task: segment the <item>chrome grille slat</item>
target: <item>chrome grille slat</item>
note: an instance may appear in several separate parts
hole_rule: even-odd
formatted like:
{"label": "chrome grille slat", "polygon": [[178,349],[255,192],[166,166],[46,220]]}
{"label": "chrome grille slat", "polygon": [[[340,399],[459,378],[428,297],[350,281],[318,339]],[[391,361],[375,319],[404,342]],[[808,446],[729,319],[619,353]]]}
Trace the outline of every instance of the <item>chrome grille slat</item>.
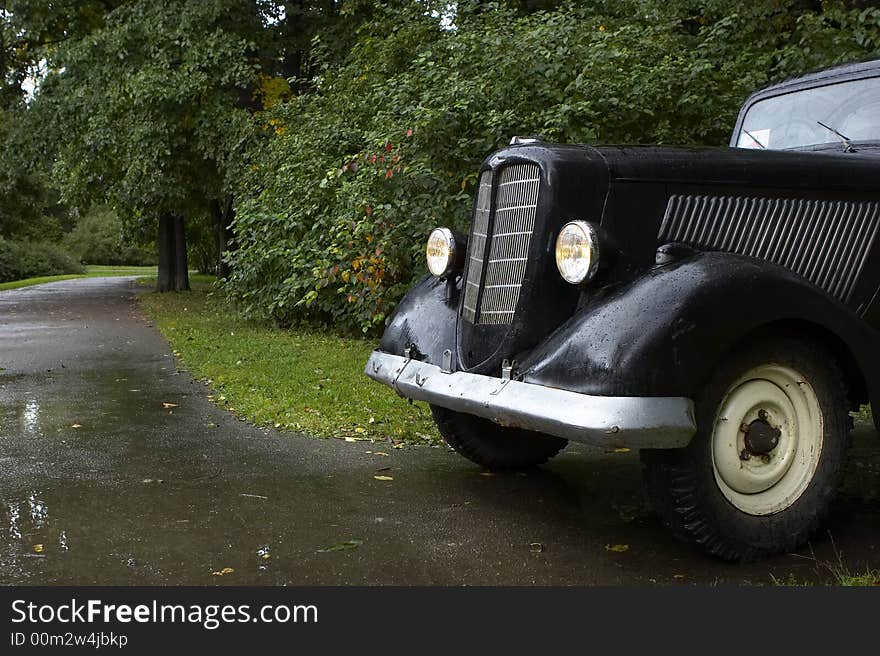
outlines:
{"label": "chrome grille slat", "polygon": [[685,243],[695,247],[747,255],[776,263],[802,276],[844,303],[850,300],[869,253],[880,231],[880,203],[781,198],[675,195],[668,200],[658,237],[661,243],[672,241]]}
{"label": "chrome grille slat", "polygon": [[537,166],[533,164],[514,164],[500,170],[494,209],[494,222],[488,259],[486,263],[483,289],[477,321],[482,324],[509,324],[515,312],[526,270],[532,234],[534,230],[540,179]]}
{"label": "chrome grille slat", "polygon": [[474,323],[476,316],[476,310],[484,268],[483,260],[489,229],[489,225],[492,185],[492,171],[484,171],[480,177],[475,205],[471,236],[469,240],[466,279],[462,308],[463,317]]}

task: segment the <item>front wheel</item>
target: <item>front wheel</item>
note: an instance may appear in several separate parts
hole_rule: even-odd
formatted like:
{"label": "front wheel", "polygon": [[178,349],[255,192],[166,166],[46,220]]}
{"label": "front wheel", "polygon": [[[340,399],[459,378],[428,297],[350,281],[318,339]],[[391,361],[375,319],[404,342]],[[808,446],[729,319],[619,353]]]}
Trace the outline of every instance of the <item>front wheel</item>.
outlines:
{"label": "front wheel", "polygon": [[531,467],[542,464],[559,453],[568,443],[565,439],[516,428],[507,428],[482,418],[431,405],[432,415],[439,431],[448,445],[458,453],[473,462],[491,470],[516,469]]}
{"label": "front wheel", "polygon": [[733,354],[721,364],[696,403],[698,433],[686,449],[642,451],[648,493],[667,525],[713,554],[729,560],[746,560],[795,549],[806,542],[828,511],[843,474],[849,426],[848,405],[842,375],[829,352],[810,342],[783,338],[754,343]]}

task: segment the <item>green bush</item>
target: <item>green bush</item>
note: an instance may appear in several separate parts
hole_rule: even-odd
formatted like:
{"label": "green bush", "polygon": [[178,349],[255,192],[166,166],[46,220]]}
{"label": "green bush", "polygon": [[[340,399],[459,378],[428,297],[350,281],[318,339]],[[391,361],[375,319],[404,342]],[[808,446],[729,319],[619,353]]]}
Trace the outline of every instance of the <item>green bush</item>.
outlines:
{"label": "green bush", "polygon": [[117,216],[110,207],[100,206],[92,209],[81,217],[73,230],[64,237],[65,246],[76,260],[87,264],[104,265],[125,265],[140,266],[155,265],[157,258],[155,248],[132,243],[123,238],[123,225]]}
{"label": "green bush", "polygon": [[62,248],[57,244],[33,242],[26,242],[7,240],[0,238],[0,282],[6,282],[41,276],[84,273],[85,269]]}
{"label": "green bush", "polygon": [[250,153],[250,173],[242,182],[234,227],[238,248],[230,257],[234,269],[227,288],[246,313],[287,323],[304,319],[368,331],[379,328],[414,278],[424,274],[422,250],[427,232],[436,225],[466,228],[478,167],[483,159],[515,134],[539,134],[553,141],[707,144],[725,145],[741,103],[757,86],[816,67],[871,56],[880,45],[880,9],[852,10],[827,1],[821,11],[808,10],[797,0],[742,3],[724,0],[641,2],[585,2],[529,14],[492,4],[459,2],[453,30],[422,10],[420,3],[388,4],[360,30],[357,43],[342,66],[320,66],[314,89],[259,115],[262,137]]}

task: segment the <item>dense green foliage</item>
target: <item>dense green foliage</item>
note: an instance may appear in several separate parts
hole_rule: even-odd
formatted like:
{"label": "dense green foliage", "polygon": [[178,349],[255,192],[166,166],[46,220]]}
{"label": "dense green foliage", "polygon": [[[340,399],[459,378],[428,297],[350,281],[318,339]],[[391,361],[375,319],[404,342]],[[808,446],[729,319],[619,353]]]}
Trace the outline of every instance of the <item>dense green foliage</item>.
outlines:
{"label": "dense green foliage", "polygon": [[[223,227],[233,221],[234,243],[226,258],[232,270],[225,288],[246,314],[287,324],[302,320],[369,332],[378,330],[411,282],[425,272],[421,252],[427,230],[438,224],[465,229],[479,162],[515,134],[537,134],[554,141],[724,145],[740,104],[750,92],[764,84],[814,68],[877,55],[880,44],[880,0],[768,0],[745,3],[732,0],[465,0],[455,3],[426,0],[90,0],[70,1],[6,0],[0,12],[0,237],[57,242],[80,220],[86,224],[65,239],[87,260],[83,238],[96,218],[87,208],[107,204],[120,219],[127,244],[156,239],[156,218],[187,219],[192,262],[205,271],[216,269],[218,252],[229,243]],[[34,97],[26,103],[22,84],[30,78],[39,81]]]}
{"label": "dense green foliage", "polygon": [[557,141],[669,143],[725,145],[739,107],[750,92],[761,85],[817,67],[875,55],[880,44],[880,9],[849,9],[829,1],[816,10],[811,3],[777,0],[759,3],[622,1],[618,2],[579,2],[532,14],[516,6],[461,2],[451,30],[416,3],[386,6],[361,27],[355,47],[340,65],[322,67],[313,89],[259,115],[261,132],[249,154],[250,171],[239,194],[235,230],[239,248],[231,257],[233,273],[228,288],[248,314],[289,322],[305,318],[367,331],[380,326],[413,279],[424,274],[422,251],[425,235],[435,224],[465,228],[478,167],[483,158],[515,134],[538,134]]}
{"label": "dense green foliage", "polygon": [[76,260],[87,264],[110,265],[133,265],[137,266],[156,265],[156,255],[154,249],[126,240],[122,223],[114,211],[107,206],[98,206],[93,208],[79,219],[74,229],[65,236],[64,243],[69,252]]}
{"label": "dense green foliage", "polygon": [[13,281],[38,276],[49,276],[65,274],[81,273],[85,270],[71,255],[57,245],[49,243],[12,241],[0,237],[0,282]]}
{"label": "dense green foliage", "polygon": [[75,40],[63,42],[52,53],[51,68],[30,111],[43,128],[36,145],[54,154],[54,176],[66,197],[80,205],[109,201],[124,220],[140,223],[151,229],[160,213],[185,214],[205,208],[208,200],[219,192],[225,157],[231,152],[226,140],[235,140],[238,126],[247,114],[237,108],[239,97],[256,75],[251,27],[246,20],[247,0],[210,0],[202,2],[127,2],[107,14],[101,26]]}

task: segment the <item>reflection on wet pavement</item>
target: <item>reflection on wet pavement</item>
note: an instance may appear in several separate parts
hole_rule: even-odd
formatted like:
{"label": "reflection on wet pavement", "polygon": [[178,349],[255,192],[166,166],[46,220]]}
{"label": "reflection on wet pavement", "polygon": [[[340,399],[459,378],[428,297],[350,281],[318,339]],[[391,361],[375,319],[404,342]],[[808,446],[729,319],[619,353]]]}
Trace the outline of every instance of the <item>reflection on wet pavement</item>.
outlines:
{"label": "reflection on wet pavement", "polygon": [[[130,282],[117,279],[84,279],[0,293],[0,540],[0,583],[147,584],[457,584],[770,583],[774,580],[827,580],[838,557],[853,571],[880,567],[878,494],[880,471],[873,429],[858,428],[847,486],[828,530],[809,549],[762,563],[734,567],[706,557],[670,538],[643,501],[637,456],[571,447],[546,468],[522,473],[489,476],[443,448],[392,449],[371,443],[313,439],[254,428],[227,415],[207,402],[208,389],[177,369],[166,345],[137,311]],[[372,475],[387,466],[394,480],[378,481]]]}

